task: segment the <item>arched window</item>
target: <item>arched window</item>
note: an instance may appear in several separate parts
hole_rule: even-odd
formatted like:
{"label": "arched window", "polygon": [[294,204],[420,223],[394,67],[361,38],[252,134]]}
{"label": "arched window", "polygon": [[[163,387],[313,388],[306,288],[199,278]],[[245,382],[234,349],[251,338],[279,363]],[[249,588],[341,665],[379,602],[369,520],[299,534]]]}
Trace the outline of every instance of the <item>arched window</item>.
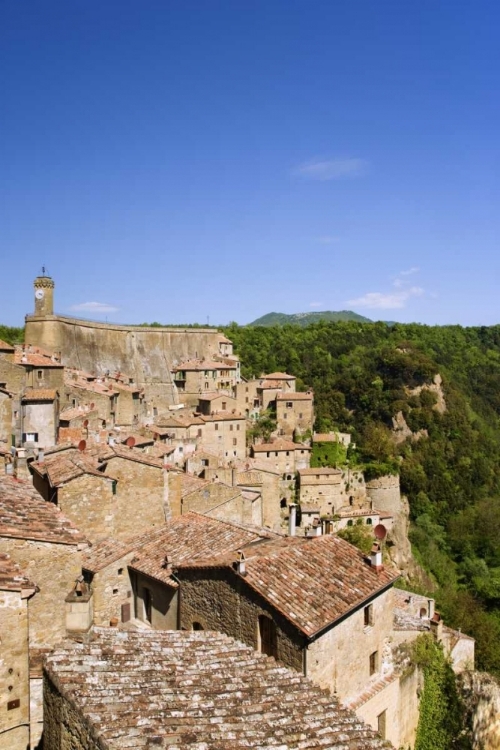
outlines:
{"label": "arched window", "polygon": [[350,519],[347,521],[347,525],[348,527],[353,526],[353,522],[352,519]]}
{"label": "arched window", "polygon": [[366,520],[366,524],[368,525],[372,525],[372,520],[371,518],[367,518]]}
{"label": "arched window", "polygon": [[204,628],[200,622],[194,621],[192,625],[192,630],[195,631],[203,631],[204,629]]}

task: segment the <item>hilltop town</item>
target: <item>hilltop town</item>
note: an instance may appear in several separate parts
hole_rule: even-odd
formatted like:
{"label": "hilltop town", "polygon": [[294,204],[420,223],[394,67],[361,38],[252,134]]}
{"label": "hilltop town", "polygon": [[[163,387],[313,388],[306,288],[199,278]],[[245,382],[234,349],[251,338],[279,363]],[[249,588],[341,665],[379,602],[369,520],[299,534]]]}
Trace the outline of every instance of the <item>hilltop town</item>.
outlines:
{"label": "hilltop town", "polygon": [[[294,373],[269,372],[245,379],[231,341],[216,329],[125,326],[84,321],[54,314],[54,280],[42,275],[34,281],[34,312],[26,317],[25,344],[13,345],[0,341],[0,453],[5,467],[0,480],[0,568],[2,656],[0,735],[13,750],[39,747],[43,733],[45,748],[200,747],[414,747],[423,674],[411,661],[411,645],[425,633],[443,646],[457,673],[474,665],[474,640],[445,626],[433,600],[398,588],[406,518],[397,475],[366,480],[362,471],[334,465],[310,466],[314,450],[333,444],[349,447],[352,435],[338,431],[315,432],[314,392],[298,389]],[[360,526],[373,540],[367,555],[337,535],[339,530]]]}

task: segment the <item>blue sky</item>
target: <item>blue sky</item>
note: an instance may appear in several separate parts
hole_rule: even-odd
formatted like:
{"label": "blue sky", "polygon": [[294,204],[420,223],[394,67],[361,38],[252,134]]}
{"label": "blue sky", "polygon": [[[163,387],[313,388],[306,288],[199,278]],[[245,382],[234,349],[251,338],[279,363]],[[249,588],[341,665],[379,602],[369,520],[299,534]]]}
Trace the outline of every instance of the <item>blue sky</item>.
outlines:
{"label": "blue sky", "polygon": [[56,282],[56,310],[61,313],[122,322],[249,322],[267,312],[352,309],[373,319],[478,325],[499,323],[500,58],[498,48],[500,9],[498,2],[304,0],[100,1],[4,0],[0,7],[0,241],[2,284],[0,322],[18,326],[33,306],[32,281],[45,263]]}

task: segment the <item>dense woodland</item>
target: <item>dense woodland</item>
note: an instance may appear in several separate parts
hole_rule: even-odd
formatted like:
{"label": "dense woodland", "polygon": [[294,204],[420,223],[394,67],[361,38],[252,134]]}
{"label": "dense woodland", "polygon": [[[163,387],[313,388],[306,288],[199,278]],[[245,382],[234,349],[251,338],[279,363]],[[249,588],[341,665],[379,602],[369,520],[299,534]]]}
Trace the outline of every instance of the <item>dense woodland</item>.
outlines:
{"label": "dense woodland", "polygon": [[[344,457],[353,465],[362,465],[369,477],[388,472],[400,472],[402,490],[409,498],[411,513],[411,539],[415,558],[429,575],[412,585],[432,590],[446,622],[476,637],[477,668],[500,675],[500,326],[473,328],[346,322],[333,323],[321,322],[310,326],[242,327],[232,323],[226,330],[242,360],[244,376],[257,376],[264,372],[285,370],[298,376],[300,389],[314,388],[318,431],[337,429],[351,432],[358,449]],[[392,417],[401,410],[412,431],[427,430],[429,437],[396,446],[391,436]],[[447,409],[443,415],[434,410],[436,395],[424,390],[419,397],[408,393],[408,389],[431,381],[437,372],[442,376]]]}
{"label": "dense woodland", "polygon": [[[415,588],[434,594],[446,622],[476,637],[477,668],[500,675],[500,326],[474,328],[347,322],[319,322],[309,326],[241,327],[233,323],[225,329],[242,361],[242,373],[248,377],[283,369],[297,375],[299,389],[314,388],[317,432],[335,429],[352,433],[357,450],[337,453],[332,460],[362,467],[368,477],[399,471],[402,490],[409,498],[411,513],[411,538],[414,556],[429,576],[409,583]],[[408,441],[397,446],[392,438],[392,417],[401,410],[412,431],[427,430],[428,435],[417,442]],[[431,381],[437,372],[442,376],[447,409],[443,415],[435,411],[435,395],[425,390],[418,397],[407,390]],[[23,329],[0,326],[0,339],[13,343],[22,341]]]}

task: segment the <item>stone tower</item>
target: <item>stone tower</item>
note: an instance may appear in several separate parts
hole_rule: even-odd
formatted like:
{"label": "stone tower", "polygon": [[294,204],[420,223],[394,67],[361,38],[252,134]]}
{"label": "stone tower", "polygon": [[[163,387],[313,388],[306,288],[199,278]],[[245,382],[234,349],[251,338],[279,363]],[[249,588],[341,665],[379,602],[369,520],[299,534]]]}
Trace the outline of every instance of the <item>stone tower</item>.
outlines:
{"label": "stone tower", "polygon": [[38,317],[44,317],[49,315],[53,315],[54,310],[53,305],[54,283],[53,279],[49,276],[45,274],[45,269],[42,269],[42,275],[37,277],[34,281],[35,309],[34,315]]}

